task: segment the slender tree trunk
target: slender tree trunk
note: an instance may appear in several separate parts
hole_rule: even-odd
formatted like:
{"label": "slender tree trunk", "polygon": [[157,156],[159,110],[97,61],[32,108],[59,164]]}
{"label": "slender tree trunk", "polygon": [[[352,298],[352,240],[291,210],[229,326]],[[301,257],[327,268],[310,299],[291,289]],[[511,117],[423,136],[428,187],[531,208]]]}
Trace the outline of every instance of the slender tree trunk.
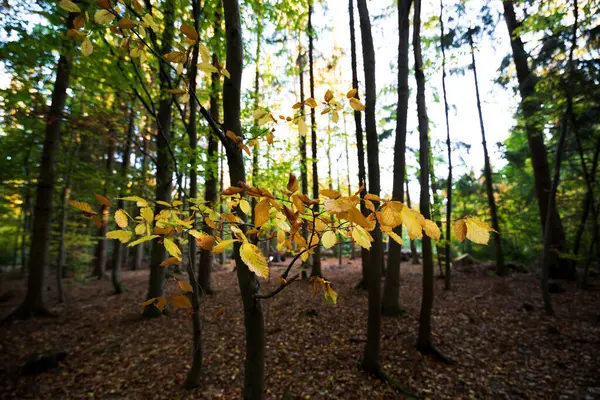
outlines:
{"label": "slender tree trunk", "polygon": [[[363,54],[365,77],[365,84],[366,108],[365,113],[369,182],[368,189],[369,193],[379,196],[380,190],[379,156],[375,114],[376,100],[375,73],[375,55],[369,15],[366,0],[357,0],[359,15]],[[372,374],[377,374],[381,373],[380,356],[380,331],[381,309],[381,272],[383,260],[382,235],[378,225],[371,233],[374,239],[369,254],[368,287],[368,315],[367,338],[362,365],[363,369]]]}
{"label": "slender tree trunk", "polygon": [[[171,122],[171,96],[161,97],[157,119],[157,126],[158,130],[156,142],[157,153],[156,168],[156,183],[155,196],[157,201],[171,202],[172,194],[172,172],[169,150],[171,134],[170,128]],[[162,296],[165,277],[165,268],[159,265],[168,257],[164,245],[155,240],[152,241],[149,285],[147,299]],[[163,7],[164,27],[161,43],[161,54],[165,54],[171,51],[174,38],[175,0],[166,0]],[[155,317],[163,314],[154,305],[150,304],[144,308],[144,317]],[[160,75],[160,85],[161,93],[165,93],[169,87],[168,71],[163,71]],[[158,204],[155,209],[155,214],[159,213],[163,207]]]}
{"label": "slender tree trunk", "polygon": [[444,286],[445,290],[451,290],[451,231],[452,209],[452,190],[453,186],[452,165],[452,155],[450,134],[449,113],[449,108],[447,99],[446,80],[447,75],[446,72],[445,34],[444,30],[443,7],[443,0],[440,0],[440,23],[441,37],[440,41],[442,53],[442,84],[444,103],[446,130],[446,142],[448,158],[447,200],[446,206],[445,247],[445,279]]}
{"label": "slender tree trunk", "polygon": [[[306,138],[305,134],[300,136],[301,172],[301,189],[303,194],[308,194],[307,160],[306,143]],[[305,56],[301,49],[298,58],[299,74],[300,96],[300,100],[301,104],[300,109],[300,117],[304,122],[305,118],[304,111],[305,113],[305,106],[303,102],[305,100],[304,85],[305,60]]]}
{"label": "slender tree trunk", "polygon": [[[573,250],[575,255],[578,256],[581,245],[581,241],[589,214],[591,210],[593,214],[594,200],[593,186],[587,185],[587,189],[582,208],[583,213],[575,237]],[[596,147],[592,161],[591,170],[586,173],[589,182],[595,182],[596,172],[600,151],[600,137],[596,143]],[[580,155],[580,159],[585,172],[587,169],[585,165],[583,150],[578,138],[578,151]],[[576,139],[578,136],[577,130],[575,130]]]}
{"label": "slender tree trunk", "polygon": [[[128,179],[128,175],[133,137],[135,126],[135,112],[132,106],[130,109],[129,121],[126,140],[122,156],[122,161],[120,173],[120,183],[119,198],[124,197]],[[116,240],[113,243],[113,255],[111,277],[114,290],[116,294],[121,294],[124,289],[121,280],[121,268],[123,261],[123,256],[125,253],[125,247],[120,241]],[[117,206],[120,210],[126,206],[124,200],[119,199]]]}
{"label": "slender tree trunk", "polygon": [[[142,176],[140,190],[143,193],[146,187],[146,171],[148,164],[148,160],[147,153],[149,148],[148,144],[148,140],[145,134],[143,134],[143,140],[142,159],[141,166]],[[144,261],[144,256],[145,252],[144,249],[145,243],[141,243],[133,248],[133,259],[131,267],[132,270],[136,270],[141,269]],[[134,207],[134,217],[140,215],[140,211],[139,207]]]}
{"label": "slender tree trunk", "polygon": [[[244,374],[244,399],[264,399],[264,361],[265,349],[264,320],[262,303],[254,298],[259,294],[260,288],[256,275],[249,270],[247,266],[240,258],[240,242],[234,244],[233,252],[244,311],[245,337],[246,352]],[[227,57],[226,64],[232,78],[224,80],[223,91],[224,127],[239,136],[242,135],[240,116],[240,101],[243,58],[242,31],[240,20],[239,4],[237,0],[223,0],[226,27]],[[245,168],[241,151],[232,141],[228,140],[224,143],[229,166],[230,182],[235,184],[246,179]],[[242,218],[244,213],[238,213]]]}
{"label": "slender tree trunk", "polygon": [[480,97],[475,57],[473,40],[471,31],[469,31],[468,37],[471,55],[471,64],[474,78],[478,113],[482,138],[482,143],[484,155],[484,169],[486,184],[486,189],[492,224],[492,228],[497,232],[494,236],[495,240],[496,260],[496,275],[503,276],[507,274],[507,270],[504,262],[504,258],[501,241],[500,232],[496,203],[494,197],[492,173],[490,161],[487,146]]}
{"label": "slender tree trunk", "polygon": [[[398,78],[396,120],[396,135],[394,151],[394,169],[392,198],[399,201],[404,201],[404,179],[406,171],[405,159],[408,104],[409,94],[408,78],[409,72],[408,58],[409,54],[409,16],[412,0],[398,0],[398,7],[399,44],[398,49]],[[387,265],[387,271],[385,279],[382,302],[382,315],[397,315],[401,313],[399,298],[400,280],[401,245],[390,238]],[[402,224],[394,229],[395,233],[402,237]]]}
{"label": "slender tree trunk", "polygon": [[[223,197],[221,193],[224,189],[224,167],[225,149],[223,144],[220,148],[219,159],[219,186],[220,190],[219,195],[219,211],[222,215],[223,211]],[[225,262],[225,257],[226,251],[220,252],[219,261],[220,265],[223,265]],[[221,238],[223,236],[223,225],[221,224],[219,233]]]}
{"label": "slender tree trunk", "polygon": [[[93,275],[95,278],[101,280],[107,278],[106,270],[107,258],[107,245],[106,234],[108,230],[108,224],[110,209],[106,204],[101,204],[99,211],[99,215],[102,222],[102,226],[97,231],[98,242],[97,243],[95,253],[95,265]],[[112,179],[112,175],[114,155],[115,145],[111,130],[109,135],[107,149],[103,195],[107,196],[109,186]]]}
{"label": "slender tree trunk", "polygon": [[[419,259],[416,246],[415,240],[411,239],[410,238],[411,259],[411,263],[414,264],[419,264]],[[412,205],[410,197],[409,186],[409,182],[407,178],[406,181],[406,194],[407,206],[412,209]]]}
{"label": "slender tree trunk", "polygon": [[[435,166],[432,149],[430,145],[429,150],[429,171],[431,182],[431,187],[433,202],[433,208],[431,211],[432,218],[440,230],[440,232],[442,228],[441,219],[441,200],[438,194],[438,182],[435,173]],[[436,250],[437,260],[440,277],[443,277],[443,272],[441,260],[441,253],[438,246],[436,246]]]}
{"label": "slender tree trunk", "polygon": [[[360,111],[354,111],[358,159],[358,177],[359,181],[358,186],[366,184],[366,178],[365,157],[362,126],[361,115]],[[359,89],[358,77],[357,58],[355,33],[354,10],[353,0],[349,0],[350,32],[351,49],[352,83],[353,88]],[[367,270],[368,262],[368,251],[361,247],[362,273],[362,281],[356,286],[366,289],[368,284]],[[366,206],[361,201],[361,212],[365,215],[367,211]],[[358,99],[358,92],[354,95]]]}
{"label": "slender tree trunk", "polygon": [[540,102],[536,97],[535,89],[537,78],[528,65],[528,57],[518,31],[520,24],[517,20],[514,9],[514,4],[512,0],[503,0],[504,15],[511,41],[513,59],[515,64],[521,97],[521,107],[530,150],[534,176],[536,195],[538,199],[542,231],[545,232],[546,221],[550,221],[549,238],[551,247],[555,250],[550,253],[549,264],[549,275],[554,278],[576,279],[576,271],[571,261],[567,259],[560,259],[559,253],[568,253],[563,225],[557,208],[551,211],[550,218],[547,218],[549,195],[551,191],[551,181],[543,134],[543,124],[538,114],[541,108]]}
{"label": "slender tree trunk", "polygon": [[[346,168],[347,178],[346,176],[347,182],[347,186],[348,196],[352,196],[352,190],[351,179],[350,168],[349,147],[348,134],[346,120],[346,115],[344,112],[343,116],[344,120],[344,130],[345,146]],[[355,249],[354,242],[350,239],[350,260],[355,260]]]}
{"label": "slender tree trunk", "polygon": [[[46,316],[51,314],[44,305],[44,286],[45,270],[49,260],[49,251],[53,192],[55,183],[56,163],[56,156],[60,142],[62,117],[67,95],[67,90],[72,67],[72,57],[70,48],[61,49],[56,72],[56,76],[52,94],[52,102],[47,116],[45,134],[37,184],[37,189],[31,241],[31,248],[28,266],[29,274],[27,282],[27,292],[23,302],[6,320],[24,319],[34,316]],[[67,24],[68,29],[72,28],[75,14],[70,12]]]}
{"label": "slender tree trunk", "polygon": [[[318,160],[316,124],[316,116],[315,109],[311,107],[311,139],[312,161],[312,197],[318,200],[319,196],[318,165]],[[308,23],[309,45],[309,67],[310,89],[310,96],[315,99],[314,60],[313,54],[314,50],[314,46],[313,42],[315,33],[312,26],[313,0],[309,0]],[[321,265],[321,248],[318,244],[313,250],[311,276],[322,276]],[[314,213],[319,214],[319,208],[318,204],[313,206]]]}

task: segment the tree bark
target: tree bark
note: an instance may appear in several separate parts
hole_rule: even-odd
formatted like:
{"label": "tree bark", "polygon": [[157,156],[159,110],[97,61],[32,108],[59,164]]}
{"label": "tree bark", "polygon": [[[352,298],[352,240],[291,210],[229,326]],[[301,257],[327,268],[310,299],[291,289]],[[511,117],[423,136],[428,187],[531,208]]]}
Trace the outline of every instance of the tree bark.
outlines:
{"label": "tree bark", "polygon": [[[256,276],[240,258],[240,243],[236,241],[233,252],[236,266],[236,270],[244,311],[245,337],[246,352],[244,374],[244,399],[264,399],[264,366],[265,344],[263,311],[261,302],[256,300],[255,296],[259,294],[260,286]],[[242,131],[240,117],[240,99],[243,58],[242,34],[238,0],[223,0],[226,29],[227,55],[226,64],[232,78],[224,80],[223,92],[224,128],[233,131],[237,136],[242,136]],[[246,173],[241,150],[228,138],[224,144],[229,166],[230,182],[234,185],[246,179]],[[238,216],[243,217],[243,213],[239,212]]]}
{"label": "tree bark", "polygon": [[[376,101],[375,70],[375,55],[369,15],[366,0],[357,0],[359,14],[365,77],[365,85],[366,107],[365,114],[369,181],[368,192],[379,197],[380,189],[379,156],[377,130],[375,114]],[[368,286],[368,316],[367,337],[362,364],[363,369],[372,374],[379,374],[381,370],[380,359],[380,331],[381,309],[381,270],[383,262],[382,233],[378,225],[371,233],[374,239],[369,253]]]}
{"label": "tree bark", "polygon": [[[99,215],[102,222],[102,226],[97,231],[98,242],[97,243],[95,253],[95,265],[93,275],[95,278],[101,280],[107,278],[106,270],[107,258],[107,243],[106,234],[108,230],[108,224],[110,209],[106,204],[101,204],[99,211]],[[115,144],[111,129],[109,132],[105,171],[103,195],[107,197],[108,189],[112,176]]]}
{"label": "tree bark", "polygon": [[[414,264],[419,264],[419,259],[416,246],[415,240],[411,239],[410,238],[411,259],[411,263]],[[409,186],[408,187],[409,182],[407,178],[406,181],[406,196],[407,204],[408,208],[412,208],[412,205],[410,197]]]}
{"label": "tree bark", "polygon": [[[361,112],[354,111],[358,159],[358,187],[366,183],[365,153],[364,151],[363,134],[361,116]],[[353,0],[349,0],[350,33],[351,49],[352,83],[353,88],[359,89],[358,75],[355,33],[354,10]],[[368,263],[368,250],[361,248],[362,281],[357,285],[366,290],[368,283],[367,269]],[[365,215],[367,211],[366,206],[361,201],[361,212]],[[358,91],[354,97],[359,99]]]}
{"label": "tree bark", "polygon": [[468,37],[471,55],[471,64],[473,72],[475,87],[477,107],[482,138],[482,143],[484,155],[484,170],[486,186],[486,190],[490,212],[492,227],[496,232],[494,236],[495,241],[496,259],[496,275],[503,276],[507,274],[507,270],[504,262],[504,258],[501,241],[499,224],[496,204],[494,196],[492,172],[487,146],[480,97],[477,73],[474,50],[474,46],[471,29],[469,30]]}
{"label": "tree bark", "polygon": [[547,217],[551,184],[549,169],[543,135],[543,123],[537,115],[541,108],[540,102],[536,97],[535,88],[537,81],[537,77],[530,69],[528,62],[528,57],[521,39],[517,30],[520,25],[516,18],[513,1],[503,0],[504,15],[511,41],[513,59],[515,64],[521,97],[521,107],[530,150],[534,176],[536,195],[538,200],[542,230],[545,233],[546,221],[550,222],[549,236],[550,244],[553,250],[549,257],[549,273],[552,278],[576,279],[576,271],[572,263],[567,259],[560,259],[559,252],[568,253],[565,234],[560,216],[556,207],[552,210],[549,219]]}
{"label": "tree bark", "polygon": [[[142,134],[143,138],[142,160],[141,165],[142,176],[141,181],[141,185],[139,188],[140,192],[144,193],[146,186],[146,171],[148,164],[148,159],[147,155],[148,147],[148,140],[145,134]],[[133,248],[133,259],[131,267],[132,270],[136,270],[141,269],[143,264],[145,251],[144,252],[145,243],[141,243]],[[134,207],[134,217],[140,215],[140,211],[139,207]]]}
{"label": "tree bark", "polygon": [[[157,120],[157,131],[156,146],[157,150],[156,171],[156,183],[155,196],[157,201],[171,202],[172,194],[172,171],[169,150],[171,133],[170,129],[171,121],[171,109],[172,97],[165,95],[169,87],[169,80],[168,71],[163,71],[160,75],[160,91],[165,96],[160,99]],[[159,265],[168,257],[164,245],[155,240],[152,241],[149,285],[147,299],[162,296],[165,277],[165,268]],[[166,0],[163,7],[164,27],[161,43],[162,43],[161,54],[165,54],[171,51],[174,38],[175,0]],[[150,304],[144,308],[144,317],[156,317],[163,314],[154,305]],[[155,214],[159,213],[163,207],[158,204],[155,208]]]}
{"label": "tree bark", "polygon": [[[52,102],[46,120],[46,127],[38,178],[31,244],[28,266],[27,292],[23,302],[6,320],[24,319],[34,316],[46,316],[51,314],[44,305],[44,286],[45,270],[49,260],[49,251],[52,209],[52,200],[55,182],[56,164],[56,155],[58,150],[61,134],[61,125],[64,107],[67,97],[67,90],[72,69],[72,56],[70,47],[62,49],[58,62],[52,96]],[[67,28],[71,30],[76,13],[70,13],[67,23]]]}
{"label": "tree bark", "polygon": [[[409,53],[409,29],[410,25],[409,16],[412,0],[398,0],[398,7],[399,44],[398,49],[398,78],[396,120],[396,135],[394,152],[393,188],[392,199],[404,202],[404,180],[406,169],[405,153],[409,91],[408,81],[409,69],[408,57]],[[390,238],[387,265],[387,271],[384,285],[382,303],[382,315],[397,315],[402,312],[399,300],[400,279],[401,245]],[[401,224],[393,230],[402,238],[403,229]]]}

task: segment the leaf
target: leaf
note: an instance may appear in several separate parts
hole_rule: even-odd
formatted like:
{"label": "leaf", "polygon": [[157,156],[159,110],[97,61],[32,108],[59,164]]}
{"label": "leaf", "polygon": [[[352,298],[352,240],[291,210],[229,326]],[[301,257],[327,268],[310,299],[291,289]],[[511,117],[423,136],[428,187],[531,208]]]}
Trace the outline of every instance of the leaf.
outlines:
{"label": "leaf", "polygon": [[441,232],[439,228],[436,223],[430,220],[426,220],[424,227],[423,225],[423,230],[427,236],[433,239],[439,239],[441,235]]}
{"label": "leaf", "polygon": [[130,29],[136,26],[137,25],[135,22],[128,18],[124,18],[119,20],[117,25],[122,29]]}
{"label": "leaf", "polygon": [[103,205],[109,208],[113,207],[112,206],[112,204],[108,198],[102,195],[101,195],[94,193],[94,195],[98,202]]}
{"label": "leaf", "polygon": [[117,239],[122,243],[127,243],[131,238],[132,234],[130,231],[122,230],[117,230],[115,231],[111,231],[106,233],[106,238],[109,239]]}
{"label": "leaf", "polygon": [[180,260],[182,259],[181,255],[182,255],[180,248],[171,240],[167,238],[165,238],[163,242],[165,248],[170,255]]}
{"label": "leaf", "polygon": [[366,230],[359,226],[355,226],[352,231],[352,237],[358,245],[364,248],[369,249],[370,249],[372,239],[370,235]]}
{"label": "leaf", "polygon": [[328,249],[334,246],[337,242],[337,236],[335,232],[331,231],[328,231],[323,234],[322,241],[323,246]]}
{"label": "leaf", "polygon": [[175,295],[170,297],[170,301],[174,308],[175,309],[181,308],[185,309],[192,308],[192,305],[187,296],[183,294],[179,294],[181,295]]}
{"label": "leaf", "polygon": [[355,88],[347,92],[346,97],[349,99],[355,97],[356,93],[357,95],[358,90]]}
{"label": "leaf", "polygon": [[239,203],[239,206],[243,213],[250,216],[251,211],[251,207],[247,200],[245,199],[241,199]]}
{"label": "leaf", "polygon": [[349,103],[352,109],[353,109],[356,111],[364,111],[366,107],[357,99],[353,97],[354,98],[350,98]]}
{"label": "leaf", "polygon": [[96,212],[92,210],[91,206],[88,203],[76,200],[69,200],[69,204],[74,207],[84,212],[84,213],[93,214],[91,215],[96,214]]}
{"label": "leaf", "polygon": [[174,257],[171,257],[161,262],[160,266],[177,265],[179,265],[181,261]]}
{"label": "leaf", "polygon": [[395,211],[392,207],[387,206],[381,211],[376,214],[378,220],[381,225],[388,226],[394,228],[400,225],[403,221],[402,214]]}
{"label": "leaf", "polygon": [[121,200],[128,201],[136,201],[137,203],[136,205],[139,207],[148,207],[148,202],[144,199],[138,196],[129,196],[120,198]]}
{"label": "leaf", "polygon": [[259,120],[268,115],[269,115],[268,111],[264,110],[266,109],[258,108],[253,112],[252,117],[255,120]]}
{"label": "leaf", "polygon": [[144,207],[140,209],[140,214],[144,220],[148,222],[149,223],[153,222],[154,218],[154,214],[153,210],[149,207]]}
{"label": "leaf", "polygon": [[126,228],[128,225],[128,219],[127,215],[125,211],[121,209],[119,209],[115,212],[115,216],[114,216],[116,224],[121,228]]}
{"label": "leaf", "polygon": [[213,247],[215,243],[216,239],[214,236],[210,235],[204,235],[197,239],[197,243],[200,247],[202,249],[208,251],[210,251]]}
{"label": "leaf", "polygon": [[289,175],[288,182],[286,187],[288,191],[292,192],[292,193],[298,190],[299,184],[297,178],[294,174],[290,173]]}
{"label": "leaf", "polygon": [[319,193],[331,199],[335,199],[339,197],[341,197],[341,195],[338,191],[327,189],[321,189]]}
{"label": "leaf", "polygon": [[457,239],[461,242],[466,238],[467,232],[467,228],[466,223],[464,219],[457,220],[454,226],[454,232]]}
{"label": "leaf", "polygon": [[220,253],[227,249],[229,247],[235,242],[239,242],[239,240],[237,239],[230,239],[228,240],[223,240],[218,243],[213,247],[212,252],[214,254]]}
{"label": "leaf", "polygon": [[177,281],[177,285],[182,291],[187,292],[193,292],[193,288],[192,285],[187,282],[179,280]]}
{"label": "leaf", "polygon": [[81,12],[81,10],[79,6],[73,2],[69,0],[61,0],[58,4],[59,7],[66,11],[71,12]]}
{"label": "leaf", "polygon": [[399,244],[402,245],[404,244],[402,239],[399,235],[392,231],[387,232],[387,234],[395,241]]}
{"label": "leaf", "polygon": [[338,296],[336,292],[334,291],[329,282],[325,281],[323,285],[324,295],[326,300],[330,303],[334,305],[337,303],[337,298]]}
{"label": "leaf", "polygon": [[338,213],[342,212],[349,211],[354,208],[355,208],[358,202],[358,198],[354,197],[341,197],[334,200],[326,200],[324,204],[327,211],[331,213]]}
{"label": "leaf", "polygon": [[161,236],[159,235],[152,235],[148,236],[145,236],[132,242],[128,244],[128,247],[132,247],[141,243],[152,240],[155,238],[157,238]]}
{"label": "leaf", "polygon": [[486,224],[480,221],[476,220],[472,218],[465,218],[466,230],[466,237],[473,242],[479,244],[487,244],[489,240],[489,232],[494,230]]}
{"label": "leaf", "polygon": [[160,310],[164,310],[164,309],[167,304],[167,300],[163,297],[157,297],[149,299],[148,300],[142,303],[142,305],[147,306],[151,305],[152,304]]}
{"label": "leaf", "polygon": [[90,55],[93,51],[93,46],[90,40],[86,37],[83,42],[81,46],[81,51],[83,56],[86,57]]}
{"label": "leaf", "polygon": [[380,202],[381,200],[381,198],[380,197],[376,195],[371,193],[367,193],[364,197],[365,200],[370,200]]}
{"label": "leaf", "polygon": [[207,62],[202,62],[197,65],[200,70],[206,73],[218,73],[219,71],[216,67],[211,64]]}
{"label": "leaf", "polygon": [[202,61],[208,63],[210,60],[210,51],[207,46],[203,44],[199,44],[199,52],[201,56]]}
{"label": "leaf", "polygon": [[306,123],[303,118],[302,118],[298,120],[298,131],[299,135],[305,137],[307,134],[308,129]]}
{"label": "leaf", "polygon": [[224,196],[232,196],[232,195],[240,193],[244,191],[244,189],[239,187],[231,186],[230,187],[224,190],[221,194]]}
{"label": "leaf", "polygon": [[180,31],[188,38],[194,41],[198,41],[199,37],[199,36],[195,28],[186,24],[182,24],[180,27]]}
{"label": "leaf", "polygon": [[76,29],[84,28],[86,20],[86,15],[82,13],[83,14],[80,14],[75,18],[73,22],[73,27]]}
{"label": "leaf", "polygon": [[135,229],[135,233],[138,235],[143,235],[146,231],[146,224],[142,223],[141,223],[137,225],[136,225]]}
{"label": "leaf", "polygon": [[101,229],[103,225],[103,223],[99,216],[97,214],[93,214],[92,217],[93,220],[97,228],[97,229]]}
{"label": "leaf", "polygon": [[324,97],[325,102],[329,103],[333,98],[333,93],[328,89],[325,94]]}
{"label": "leaf", "polygon": [[115,16],[108,10],[104,9],[100,9],[95,13],[94,17],[94,21],[98,24],[106,24],[112,22],[115,18]]}
{"label": "leaf", "polygon": [[421,215],[418,211],[411,209],[407,207],[404,207],[401,212],[402,218],[402,222],[407,229],[410,239],[418,239],[422,238],[422,226],[419,219]]}
{"label": "leaf", "polygon": [[311,97],[307,99],[303,102],[307,105],[312,108],[316,108],[317,107],[317,103],[315,99]]}
{"label": "leaf", "polygon": [[269,271],[268,264],[266,259],[258,247],[253,244],[249,243],[243,243],[240,249],[240,256],[243,262],[248,266],[249,270],[253,272],[258,276],[267,279],[269,278]]}
{"label": "leaf", "polygon": [[263,199],[256,204],[254,211],[254,224],[256,228],[261,226],[269,220],[269,213],[270,205],[267,199]]}

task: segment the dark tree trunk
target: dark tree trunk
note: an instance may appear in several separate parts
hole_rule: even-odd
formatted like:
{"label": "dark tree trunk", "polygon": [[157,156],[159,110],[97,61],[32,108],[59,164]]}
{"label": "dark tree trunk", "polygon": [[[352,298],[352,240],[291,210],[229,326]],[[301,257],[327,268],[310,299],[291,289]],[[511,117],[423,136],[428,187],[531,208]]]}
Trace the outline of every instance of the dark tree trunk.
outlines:
{"label": "dark tree trunk", "polygon": [[[259,294],[260,287],[256,275],[249,270],[247,266],[240,258],[240,242],[234,244],[233,252],[244,311],[245,337],[246,352],[244,374],[244,399],[264,399],[264,366],[265,344],[263,311],[261,302],[256,300],[255,296]],[[226,64],[232,78],[224,80],[223,92],[224,128],[233,131],[238,137],[242,135],[240,112],[241,83],[243,60],[243,51],[239,4],[237,0],[223,0],[226,29],[227,55]],[[227,139],[224,144],[229,166],[230,181],[232,185],[246,180],[245,168],[241,151],[232,141]],[[243,213],[237,213],[242,217]]]}
{"label": "dark tree trunk", "polygon": [[[376,100],[375,73],[375,55],[369,15],[366,0],[358,0],[357,5],[358,6],[364,63],[366,107],[365,114],[369,181],[368,192],[379,197],[380,189],[379,156],[375,114]],[[378,225],[371,233],[374,239],[369,253],[368,286],[368,315],[367,338],[362,366],[367,372],[378,375],[381,371],[380,358],[381,282],[381,272],[383,261],[382,234]]]}
{"label": "dark tree trunk", "polygon": [[[142,160],[141,165],[142,176],[140,190],[143,193],[146,187],[146,170],[148,165],[148,161],[147,152],[149,147],[148,144],[148,140],[144,133],[143,138]],[[141,243],[133,248],[133,258],[131,268],[132,270],[136,270],[141,269],[144,261],[144,249],[145,243]],[[134,217],[140,215],[139,207],[134,207]]]}
{"label": "dark tree trunk", "polygon": [[[306,135],[300,135],[300,147],[301,163],[300,167],[301,171],[301,189],[302,193],[308,195],[308,187],[307,164],[306,139]],[[305,108],[303,101],[305,100],[304,85],[305,56],[301,49],[298,58],[299,74],[300,96],[300,100],[301,104],[300,109],[300,117],[304,122],[305,118],[304,114]]]}
{"label": "dark tree trunk", "polygon": [[451,290],[451,228],[452,206],[452,183],[453,179],[452,172],[452,156],[449,119],[449,108],[447,99],[446,80],[446,65],[445,38],[443,14],[443,0],[440,0],[440,21],[441,39],[440,41],[442,53],[442,84],[444,103],[446,130],[446,142],[448,158],[447,200],[446,211],[446,230],[445,235],[446,245],[444,250],[445,254],[445,290]]}
{"label": "dark tree trunk", "polygon": [[[312,197],[316,199],[319,197],[318,164],[317,138],[316,127],[316,110],[311,107],[311,139],[312,161]],[[314,59],[313,54],[314,50],[313,37],[315,33],[312,26],[313,0],[309,0],[308,23],[309,45],[309,67],[310,89],[310,94],[312,98],[315,98],[314,65]],[[321,266],[320,245],[317,245],[312,256],[312,263],[311,276],[322,276]],[[315,214],[319,214],[319,208],[318,204],[313,206],[313,210]]]}
{"label": "dark tree trunk", "polygon": [[[392,198],[399,201],[404,201],[404,180],[406,169],[405,161],[407,121],[409,90],[408,82],[409,68],[408,62],[409,50],[409,14],[412,0],[399,0],[398,6],[399,45],[398,50],[398,78],[396,120],[396,135],[394,151],[393,191]],[[401,313],[399,298],[400,278],[401,245],[390,238],[387,265],[387,271],[385,279],[382,302],[382,315],[397,315]],[[402,238],[402,224],[393,230]]]}
{"label": "dark tree trunk", "polygon": [[[126,140],[122,155],[122,162],[120,172],[120,183],[119,198],[124,197],[126,192],[125,189],[127,187],[129,166],[130,162],[131,148],[133,139],[135,124],[135,112],[132,106],[129,111],[129,121]],[[123,255],[125,252],[125,246],[120,241],[116,240],[113,243],[113,255],[111,277],[113,288],[116,294],[121,294],[124,290],[120,275],[123,261]],[[119,199],[117,205],[118,209],[122,209],[126,206],[124,200]]]}
{"label": "dark tree trunk", "polygon": [[[170,143],[171,107],[172,100],[171,96],[165,96],[160,99],[157,121],[157,128],[156,147],[157,151],[156,170],[156,184],[155,195],[157,201],[171,202],[172,180],[172,171],[169,150]],[[149,287],[147,299],[162,296],[165,276],[165,268],[159,265],[167,258],[166,250],[162,243],[152,240]],[[161,54],[165,54],[171,51],[174,38],[175,0],[166,0],[163,7],[164,23],[164,29],[161,42],[162,42]],[[146,306],[143,313],[145,317],[155,317],[163,314],[153,304]],[[169,87],[168,70],[160,74],[160,83],[161,93],[165,93]],[[156,205],[155,214],[161,212],[162,206]]]}
{"label": "dark tree trunk", "polygon": [[[594,199],[593,186],[588,185],[587,190],[582,207],[582,217],[576,233],[573,250],[575,255],[578,256],[581,245],[581,241],[590,211],[593,213],[594,209]],[[592,161],[591,169],[585,174],[589,177],[587,179],[590,183],[595,181],[596,173],[600,151],[600,137],[596,143],[596,147]],[[578,150],[584,171],[584,173],[587,169],[585,165],[582,145],[578,143]],[[576,138],[578,138],[577,130],[576,132],[575,130]]]}
{"label": "dark tree trunk", "polygon": [[484,170],[486,185],[486,189],[492,224],[492,228],[497,232],[494,236],[495,241],[496,259],[496,275],[503,276],[507,274],[507,270],[504,262],[504,258],[501,241],[500,232],[496,203],[494,197],[492,173],[490,161],[487,146],[480,97],[477,73],[474,51],[474,45],[471,31],[469,31],[468,37],[471,55],[471,64],[474,78],[478,113],[482,138],[482,143],[484,155]]}
{"label": "dark tree trunk", "polygon": [[[354,111],[358,159],[358,173],[359,187],[366,182],[365,154],[364,150],[363,135],[361,116],[361,112],[358,111]],[[349,0],[350,33],[351,49],[352,87],[358,89],[358,74],[355,33],[354,10],[353,0]],[[362,280],[358,286],[366,290],[368,279],[367,275],[368,257],[368,251],[361,247],[362,275]],[[362,201],[361,203],[361,212],[365,215],[367,211],[366,207]],[[358,91],[355,96],[358,100]]]}
{"label": "dark tree trunk", "polygon": [[520,24],[516,18],[513,1],[503,0],[504,15],[511,41],[513,59],[515,64],[521,97],[521,107],[530,150],[534,175],[536,195],[538,200],[542,230],[545,233],[546,220],[550,222],[549,237],[550,245],[553,250],[550,254],[549,263],[549,273],[552,278],[576,279],[576,271],[572,263],[567,259],[560,259],[559,253],[568,253],[565,234],[560,216],[556,207],[552,210],[549,219],[547,216],[551,183],[548,163],[543,135],[543,123],[537,115],[541,108],[540,102],[536,97],[535,89],[537,78],[528,65],[528,57],[518,31]]}
{"label": "dark tree trunk", "polygon": [[[432,219],[436,224],[441,231],[442,227],[441,220],[441,215],[440,211],[441,207],[441,200],[438,194],[438,182],[435,173],[435,165],[431,145],[429,148],[429,172],[431,183],[431,187],[433,202],[433,208],[431,211]],[[444,276],[442,267],[441,258],[441,253],[438,246],[436,246],[436,251],[438,266],[440,277]]]}
{"label": "dark tree trunk", "polygon": [[[46,120],[46,127],[38,178],[31,244],[28,267],[29,274],[27,282],[27,292],[23,302],[6,320],[25,319],[36,315],[41,316],[51,315],[44,305],[44,286],[45,270],[49,260],[49,251],[52,209],[52,200],[55,182],[56,160],[61,134],[61,126],[63,111],[67,97],[67,90],[72,67],[71,49],[63,49],[58,61],[55,81],[52,94],[52,102]],[[66,28],[71,28],[76,14],[70,13]]]}
{"label": "dark tree trunk", "polygon": [[[410,238],[411,259],[411,263],[414,264],[419,264],[419,259],[416,246],[415,240],[411,239]],[[412,208],[408,183],[409,183],[407,178],[406,181],[406,193],[407,207]]]}
{"label": "dark tree trunk", "polygon": [[[99,215],[102,222],[102,226],[97,231],[98,242],[96,246],[95,255],[95,265],[93,275],[95,278],[100,280],[107,278],[106,270],[107,258],[107,243],[106,234],[108,230],[108,224],[110,209],[107,205],[102,204],[99,210]],[[107,197],[108,189],[112,176],[113,163],[114,157],[115,145],[111,130],[109,135],[106,160],[103,195]]]}

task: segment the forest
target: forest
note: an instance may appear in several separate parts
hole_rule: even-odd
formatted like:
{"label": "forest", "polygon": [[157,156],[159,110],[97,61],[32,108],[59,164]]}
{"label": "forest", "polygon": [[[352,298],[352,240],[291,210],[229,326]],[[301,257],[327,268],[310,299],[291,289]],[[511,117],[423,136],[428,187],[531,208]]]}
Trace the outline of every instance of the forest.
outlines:
{"label": "forest", "polygon": [[203,0],[3,0],[0,5],[0,399],[166,398],[249,399],[600,399],[600,179],[597,175],[600,152],[600,0]]}

